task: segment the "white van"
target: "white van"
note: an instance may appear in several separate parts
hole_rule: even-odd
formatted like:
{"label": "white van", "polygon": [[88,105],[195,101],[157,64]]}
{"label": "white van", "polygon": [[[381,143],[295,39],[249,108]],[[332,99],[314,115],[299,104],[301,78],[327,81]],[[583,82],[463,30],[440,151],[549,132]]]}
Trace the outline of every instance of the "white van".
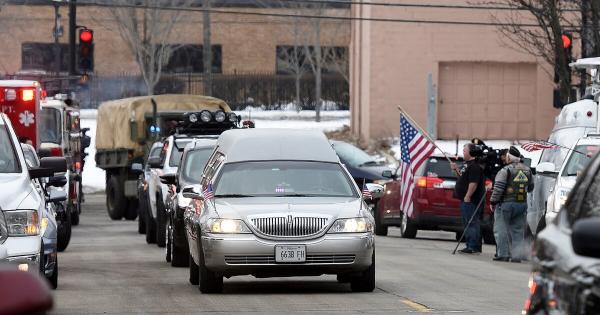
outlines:
{"label": "white van", "polygon": [[584,170],[591,158],[600,149],[600,135],[596,134],[591,134],[578,140],[576,144],[568,152],[566,158],[560,167],[559,171],[555,171],[556,167],[550,162],[545,162],[538,165],[537,172],[541,176],[556,178],[554,186],[550,192],[546,202],[546,210],[545,219],[547,224],[553,220],[562,206],[564,205],[571,190],[574,186],[578,177]]}

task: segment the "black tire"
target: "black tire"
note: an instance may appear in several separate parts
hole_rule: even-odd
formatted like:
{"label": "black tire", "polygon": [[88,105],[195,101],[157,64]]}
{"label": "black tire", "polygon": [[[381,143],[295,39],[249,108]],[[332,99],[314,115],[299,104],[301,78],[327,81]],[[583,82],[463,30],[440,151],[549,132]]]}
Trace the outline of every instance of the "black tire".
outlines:
{"label": "black tire", "polygon": [[199,271],[199,290],[203,293],[221,293],[223,290],[223,276],[213,272],[208,269],[205,265],[204,256],[202,246],[199,249],[199,263],[198,267]]}
{"label": "black tire", "polygon": [[364,271],[362,275],[351,280],[351,288],[353,292],[372,292],[375,288],[375,251],[373,251],[372,258],[372,264],[368,269]]}
{"label": "black tire", "polygon": [[129,199],[127,203],[128,207],[124,214],[125,219],[131,221],[136,219],[138,215],[138,201],[133,199]]}
{"label": "black tire", "polygon": [[194,261],[191,255],[189,255],[189,276],[190,274],[189,280],[190,284],[194,285],[198,285],[199,283],[199,268],[197,264]]}
{"label": "black tire", "polygon": [[387,236],[388,234],[388,226],[383,224],[381,221],[381,215],[379,211],[378,206],[378,202],[374,205],[374,209],[375,229],[375,234],[381,236]]}
{"label": "black tire", "polygon": [[189,262],[189,249],[180,247],[173,241],[172,243],[173,245],[171,249],[171,266],[174,267],[187,267]]}
{"label": "black tire", "polygon": [[400,228],[401,236],[403,238],[413,239],[416,237],[417,231],[418,231],[416,226],[408,216],[404,212],[402,215],[402,220]]}
{"label": "black tire", "polygon": [[172,238],[172,227],[169,219],[165,227],[165,236],[166,240],[165,253],[165,258],[166,262],[170,263],[172,258],[173,239]]}
{"label": "black tire", "polygon": [[58,258],[57,256],[56,261],[54,267],[52,276],[49,277],[48,280],[50,284],[50,287],[54,290],[56,290],[58,286]]}
{"label": "black tire", "polygon": [[72,229],[72,220],[70,211],[67,211],[62,204],[56,205],[62,208],[61,213],[57,221],[58,226],[57,231],[57,248],[58,252],[63,252],[67,247],[70,241]]}
{"label": "black tire", "polygon": [[146,240],[147,244],[155,244],[156,242],[156,224],[155,220],[151,217],[150,212],[151,211],[148,207],[145,212],[145,220],[144,218],[146,229]]}
{"label": "black tire", "polygon": [[122,184],[119,180],[119,176],[110,176],[108,182],[107,181],[106,194],[107,210],[110,218],[113,220],[120,220],[122,219],[127,208],[127,200],[124,195]]}
{"label": "black tire", "polygon": [[496,244],[495,239],[493,232],[493,231],[485,229],[486,230],[482,230],[481,235],[482,233],[483,242],[488,245],[494,245]]}
{"label": "black tire", "polygon": [[166,214],[164,205],[161,197],[157,196],[156,205],[157,216],[156,221],[156,242],[157,246],[162,248],[166,246],[166,235],[165,231],[166,227]]}
{"label": "black tire", "polygon": [[140,201],[140,205],[138,208],[138,233],[141,234],[146,234],[146,228],[144,211],[145,211],[143,207],[143,202]]}
{"label": "black tire", "polygon": [[70,213],[71,224],[72,226],[76,226],[79,225],[80,219],[79,213],[75,210],[72,211],[70,210],[67,211]]}

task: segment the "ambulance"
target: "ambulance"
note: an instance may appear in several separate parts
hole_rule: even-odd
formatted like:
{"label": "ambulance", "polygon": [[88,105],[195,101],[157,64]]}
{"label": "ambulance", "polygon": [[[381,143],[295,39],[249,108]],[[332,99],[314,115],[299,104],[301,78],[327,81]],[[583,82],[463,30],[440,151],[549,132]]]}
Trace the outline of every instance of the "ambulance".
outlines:
{"label": "ambulance", "polygon": [[40,85],[37,81],[19,80],[0,80],[0,111],[8,116],[13,125],[18,138],[22,142],[30,142],[36,149],[40,149],[40,131],[41,127],[38,120],[41,110],[41,101],[45,96]]}

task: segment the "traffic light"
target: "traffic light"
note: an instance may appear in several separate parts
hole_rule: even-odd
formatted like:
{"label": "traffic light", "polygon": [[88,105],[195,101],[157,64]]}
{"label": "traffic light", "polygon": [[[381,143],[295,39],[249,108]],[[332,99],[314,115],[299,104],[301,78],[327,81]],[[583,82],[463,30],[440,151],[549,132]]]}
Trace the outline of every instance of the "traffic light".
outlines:
{"label": "traffic light", "polygon": [[94,63],[93,54],[94,56],[93,30],[85,28],[79,31],[79,39],[78,56],[78,60],[79,72],[82,73],[92,72],[94,68]]}
{"label": "traffic light", "polygon": [[568,33],[566,33],[561,36],[564,50],[567,57],[567,61],[568,63],[572,62],[572,55],[573,39],[572,34]]}

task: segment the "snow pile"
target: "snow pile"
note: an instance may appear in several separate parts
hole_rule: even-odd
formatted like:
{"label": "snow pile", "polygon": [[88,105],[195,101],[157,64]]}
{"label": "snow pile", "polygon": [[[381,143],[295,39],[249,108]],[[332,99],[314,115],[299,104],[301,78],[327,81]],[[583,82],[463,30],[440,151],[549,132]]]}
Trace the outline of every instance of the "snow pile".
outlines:
{"label": "snow pile", "polygon": [[[254,108],[249,111],[241,111],[237,112],[244,119],[248,119],[248,115],[255,123],[256,128],[279,128],[306,129],[328,131],[339,129],[345,125],[349,125],[349,111],[321,111],[322,122],[314,122],[315,111],[266,111]],[[80,111],[80,122],[82,128],[91,128],[87,134],[91,137],[91,145],[87,150],[88,154],[83,171],[83,188],[85,193],[91,193],[105,191],[105,171],[97,167],[94,159],[96,150],[95,149],[96,119],[97,111],[92,109],[85,109]]]}

